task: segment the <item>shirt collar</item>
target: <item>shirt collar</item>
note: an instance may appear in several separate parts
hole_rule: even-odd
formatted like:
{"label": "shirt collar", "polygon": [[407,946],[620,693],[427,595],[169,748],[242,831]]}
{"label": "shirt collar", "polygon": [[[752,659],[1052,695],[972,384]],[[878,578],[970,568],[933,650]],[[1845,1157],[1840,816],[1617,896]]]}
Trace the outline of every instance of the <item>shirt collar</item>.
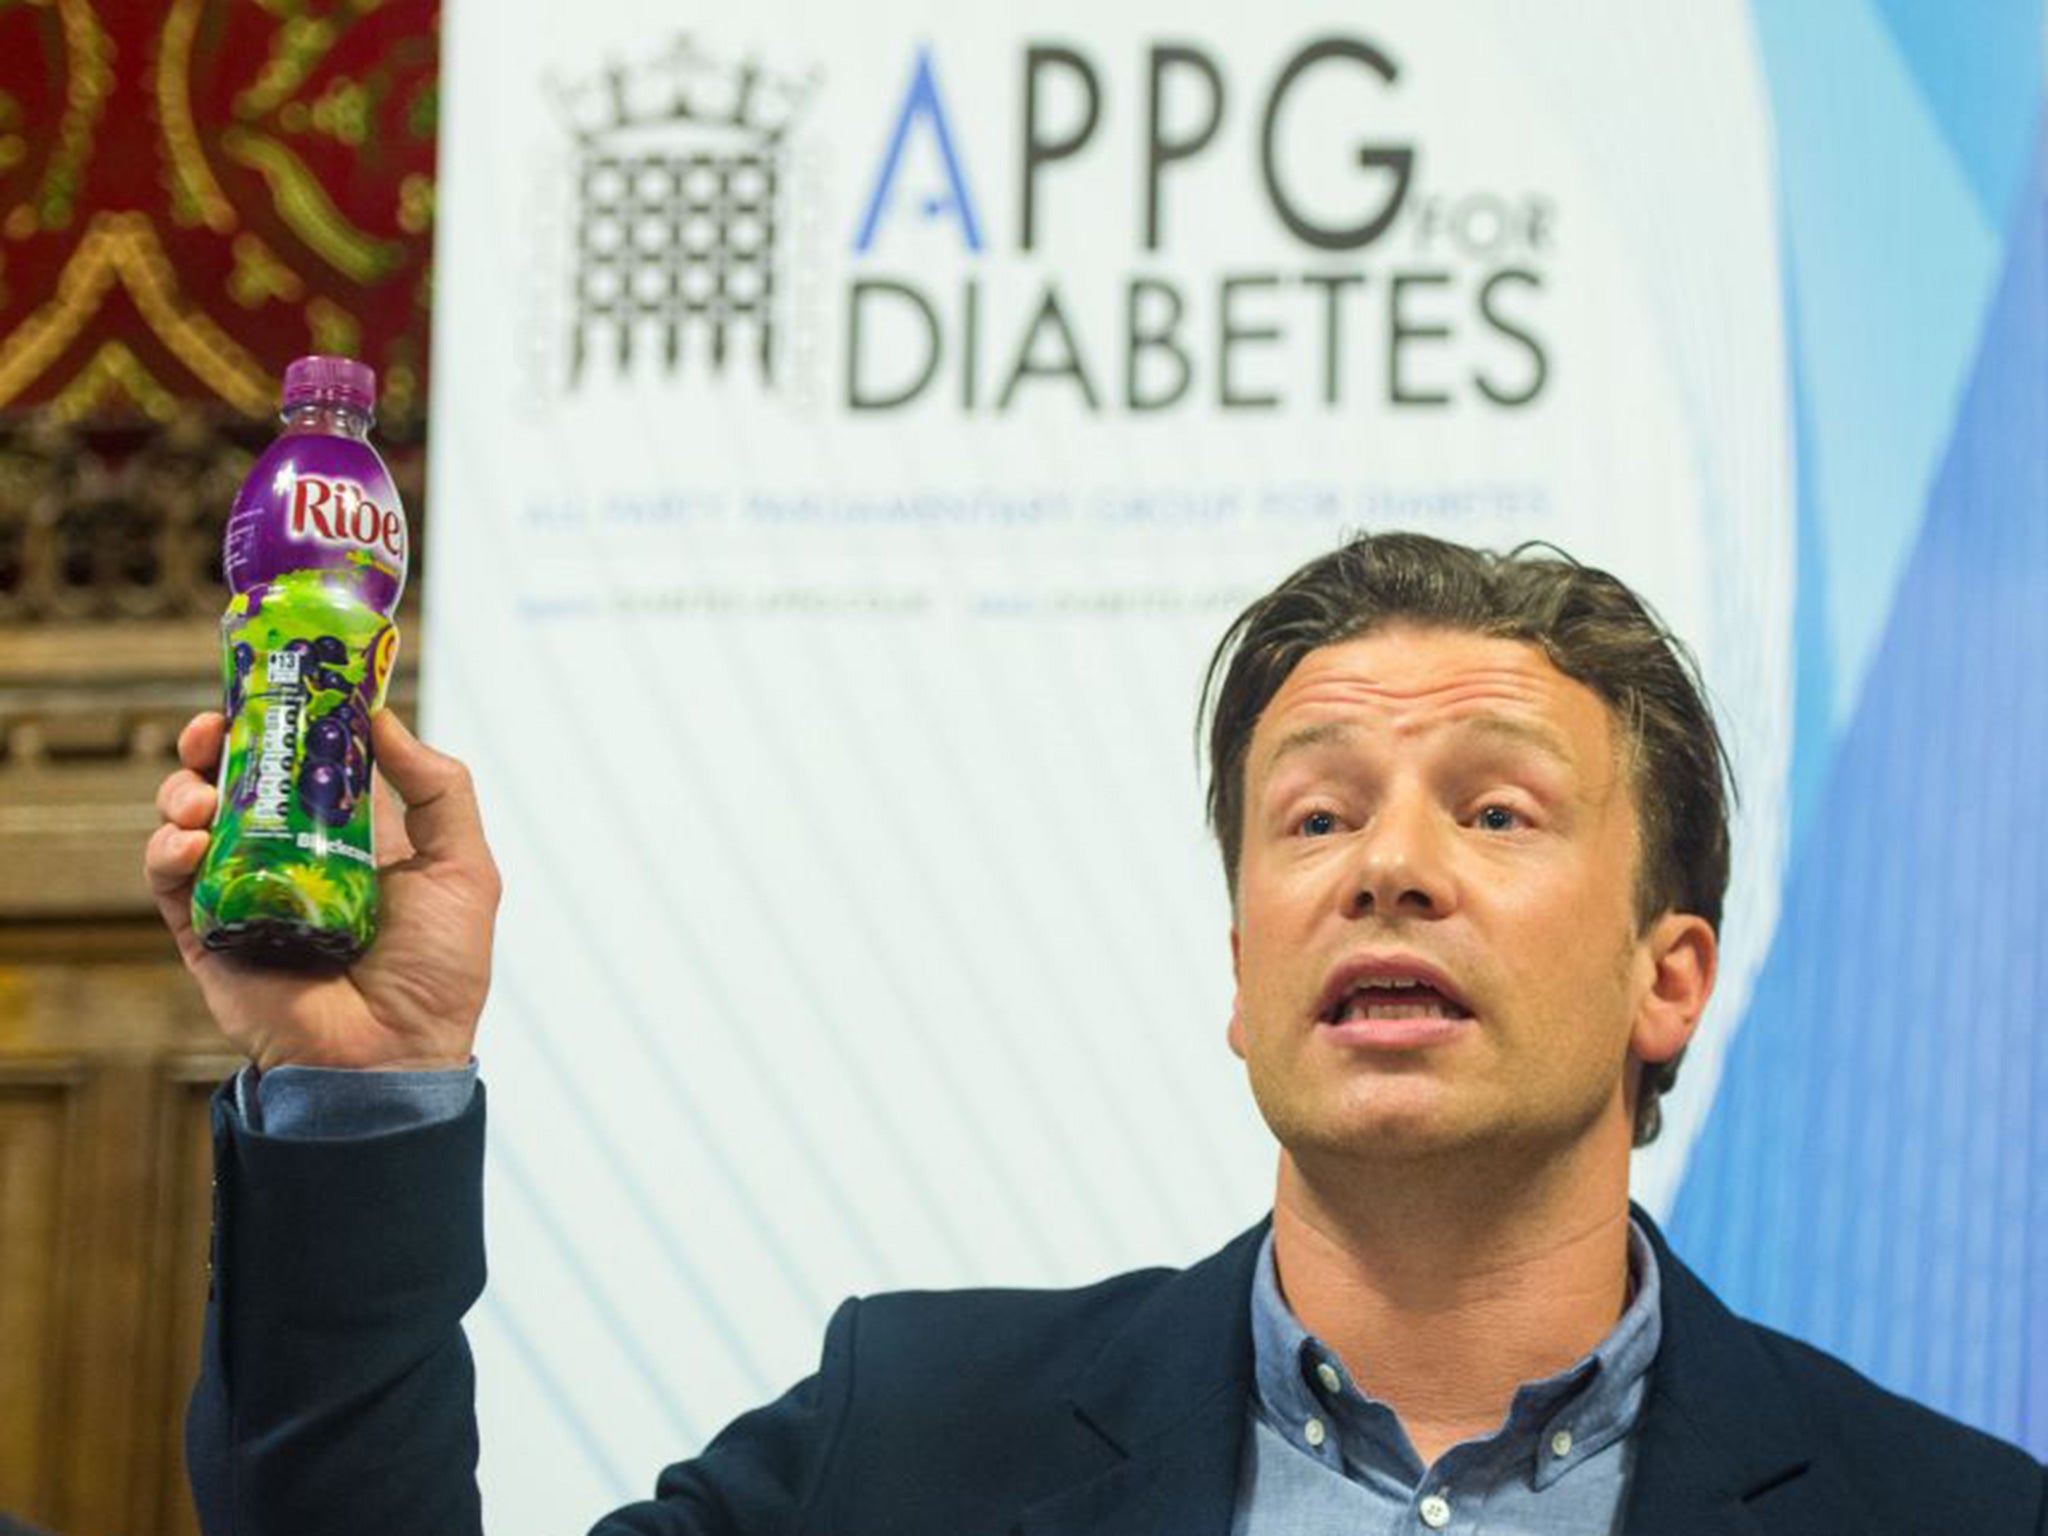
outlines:
{"label": "shirt collar", "polygon": [[[1504,1423],[1491,1436],[1453,1448],[1445,1457],[1526,1463],[1539,1490],[1632,1430],[1646,1395],[1648,1370],[1661,1338],[1660,1280],[1655,1253],[1639,1225],[1631,1218],[1627,1245],[1635,1293],[1613,1329],[1588,1354],[1559,1373],[1518,1387]],[[1258,1255],[1250,1298],[1256,1409],[1289,1443],[1327,1465],[1399,1474],[1411,1484],[1425,1471],[1391,1408],[1359,1390],[1336,1353],[1306,1331],[1280,1294],[1270,1230]]]}

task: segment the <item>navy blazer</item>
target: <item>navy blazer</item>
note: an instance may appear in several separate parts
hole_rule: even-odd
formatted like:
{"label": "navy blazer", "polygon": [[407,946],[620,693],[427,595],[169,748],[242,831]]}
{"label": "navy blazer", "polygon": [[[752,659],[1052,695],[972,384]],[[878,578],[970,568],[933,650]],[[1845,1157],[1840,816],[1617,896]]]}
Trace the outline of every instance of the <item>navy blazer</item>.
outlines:
{"label": "navy blazer", "polygon": [[[662,1472],[654,1499],[605,1516],[594,1536],[1229,1536],[1252,1387],[1248,1296],[1263,1223],[1191,1269],[1135,1271],[1080,1290],[901,1293],[844,1303],[829,1323],[819,1370],[776,1402],[737,1419],[698,1458]],[[247,1131],[217,1096],[215,1266],[202,1371],[188,1418],[188,1457],[202,1524],[210,1536],[465,1536],[480,1530],[472,1365],[459,1320],[483,1289],[481,1182],[484,1115],[482,1094],[459,1120],[355,1142],[282,1141]],[[1730,1315],[1642,1217],[1662,1275],[1662,1332],[1627,1497],[1625,1530],[1644,1536],[2048,1536],[2048,1474],[2030,1455],[1883,1391],[1827,1355]]]}

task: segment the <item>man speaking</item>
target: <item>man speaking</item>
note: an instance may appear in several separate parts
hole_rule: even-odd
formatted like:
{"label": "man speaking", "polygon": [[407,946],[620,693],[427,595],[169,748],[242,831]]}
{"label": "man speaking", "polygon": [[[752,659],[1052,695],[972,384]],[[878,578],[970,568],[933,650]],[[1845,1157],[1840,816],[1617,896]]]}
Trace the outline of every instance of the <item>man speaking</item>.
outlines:
{"label": "man speaking", "polygon": [[[1656,1134],[1658,1106],[1712,991],[1729,856],[1724,752],[1689,657],[1616,579],[1541,550],[1498,556],[1417,535],[1362,537],[1300,569],[1238,618],[1219,645],[1209,678],[1210,811],[1232,900],[1233,1048],[1281,1150],[1272,1216],[1189,1270],[1133,1272],[1078,1291],[925,1293],[848,1301],[831,1320],[816,1373],[660,1475],[654,1498],[601,1519],[598,1536],[1055,1536],[1267,1536],[1378,1532],[2042,1536],[2048,1529],[2048,1473],[2028,1455],[1884,1392],[1824,1354],[1728,1314],[1627,1199],[1630,1148]],[[497,880],[465,769],[381,717],[375,747],[405,810],[382,818],[386,931],[348,975],[311,978],[237,968],[201,948],[188,927],[189,881],[205,845],[222,722],[206,714],[186,728],[145,861],[161,909],[220,1026],[252,1064],[216,1098],[216,1270],[188,1448],[201,1521],[211,1536],[452,1535],[480,1530],[472,1367],[459,1322],[484,1285],[481,1198],[484,1097],[471,1052],[488,984]]]}

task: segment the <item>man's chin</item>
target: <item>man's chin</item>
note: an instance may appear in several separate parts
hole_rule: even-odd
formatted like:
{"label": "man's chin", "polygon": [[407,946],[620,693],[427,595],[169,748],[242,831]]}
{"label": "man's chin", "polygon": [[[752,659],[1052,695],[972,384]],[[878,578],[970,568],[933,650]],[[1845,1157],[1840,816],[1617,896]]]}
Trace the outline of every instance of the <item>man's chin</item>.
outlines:
{"label": "man's chin", "polygon": [[1369,1124],[1336,1127],[1309,1138],[1308,1145],[1327,1158],[1382,1165],[1436,1160],[1451,1156],[1469,1156],[1484,1144],[1484,1138],[1440,1118],[1416,1117],[1382,1117]]}
{"label": "man's chin", "polygon": [[1473,1072],[1453,1072],[1420,1060],[1369,1073],[1357,1072],[1339,1080],[1300,1071],[1253,1068],[1250,1080],[1261,1114],[1280,1145],[1323,1157],[1378,1161],[1435,1157],[1463,1150],[1477,1151],[1502,1134],[1511,1134],[1519,1110],[1513,1099]]}
{"label": "man's chin", "polygon": [[1269,1126],[1285,1148],[1316,1159],[1382,1163],[1429,1159],[1479,1150],[1495,1135],[1492,1129],[1443,1095],[1433,1093],[1383,1097],[1368,1105],[1356,1104],[1268,1116]]}
{"label": "man's chin", "polygon": [[1376,1096],[1371,1103],[1297,1107],[1301,1112],[1267,1119],[1278,1140],[1299,1162],[1313,1162],[1340,1175],[1345,1170],[1453,1169],[1463,1178],[1498,1178],[1511,1184],[1574,1158],[1599,1132],[1599,1117],[1594,1112],[1567,1120],[1540,1120],[1518,1113],[1516,1104],[1489,1104],[1471,1095],[1442,1094]]}

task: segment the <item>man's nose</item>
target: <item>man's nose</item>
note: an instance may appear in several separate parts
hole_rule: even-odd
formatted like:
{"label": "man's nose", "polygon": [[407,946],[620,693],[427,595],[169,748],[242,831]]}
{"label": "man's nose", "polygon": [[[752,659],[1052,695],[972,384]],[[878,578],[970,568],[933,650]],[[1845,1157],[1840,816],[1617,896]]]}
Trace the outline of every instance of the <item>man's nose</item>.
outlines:
{"label": "man's nose", "polygon": [[1359,917],[1441,917],[1456,905],[1446,839],[1453,830],[1439,807],[1404,797],[1383,802],[1360,836],[1357,859],[1351,870],[1350,914]]}

